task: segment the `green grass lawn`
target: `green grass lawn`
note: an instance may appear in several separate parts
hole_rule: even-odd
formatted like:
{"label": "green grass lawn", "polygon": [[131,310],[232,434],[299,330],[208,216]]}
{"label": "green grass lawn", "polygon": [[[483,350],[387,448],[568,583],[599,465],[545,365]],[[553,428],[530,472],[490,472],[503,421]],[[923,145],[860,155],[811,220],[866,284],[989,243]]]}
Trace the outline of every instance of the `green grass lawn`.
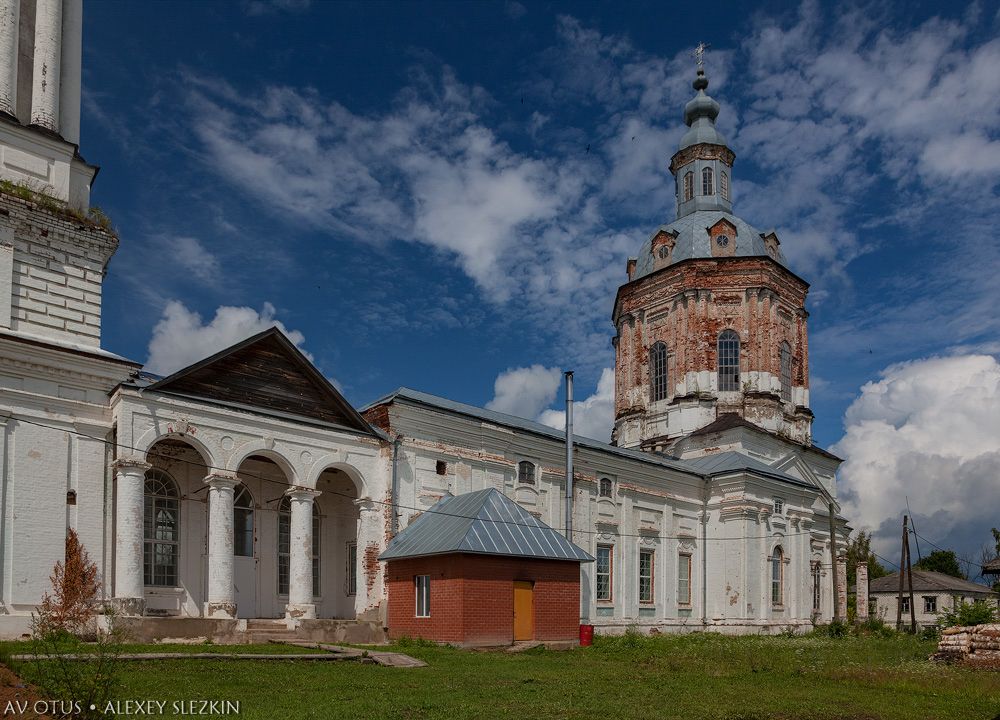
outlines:
{"label": "green grass lawn", "polygon": [[[936,644],[907,636],[889,638],[763,637],[730,638],[714,635],[597,638],[594,647],[559,652],[537,649],[520,654],[473,652],[412,643],[394,648],[429,662],[427,668],[399,669],[349,662],[320,663],[184,660],[128,662],[124,667],[120,697],[165,700],[204,699],[239,700],[241,717],[250,718],[520,718],[628,718],[658,720],[670,718],[736,720],[863,719],[994,720],[1000,713],[1000,672],[978,672],[933,664],[926,660]],[[217,650],[276,651],[276,647],[158,646],[164,652]],[[16,646],[5,644],[1,649],[11,653]],[[154,650],[147,645],[132,651]],[[20,668],[30,678],[30,669]]]}

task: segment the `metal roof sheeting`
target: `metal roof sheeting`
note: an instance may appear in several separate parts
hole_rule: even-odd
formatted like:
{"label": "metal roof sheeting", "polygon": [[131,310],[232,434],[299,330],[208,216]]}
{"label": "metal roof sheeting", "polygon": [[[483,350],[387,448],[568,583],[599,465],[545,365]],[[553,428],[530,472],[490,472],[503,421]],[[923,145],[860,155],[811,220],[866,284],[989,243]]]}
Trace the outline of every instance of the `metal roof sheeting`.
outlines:
{"label": "metal roof sheeting", "polygon": [[386,560],[456,553],[464,553],[589,562],[594,561],[593,557],[494,488],[490,488],[457,496],[448,496],[420,515],[406,528],[393,538],[379,559]]}
{"label": "metal roof sheeting", "polygon": [[748,471],[776,479],[791,484],[817,489],[813,483],[791,475],[740,453],[733,451],[726,451],[683,461],[697,471],[709,476],[714,476],[733,472]]}

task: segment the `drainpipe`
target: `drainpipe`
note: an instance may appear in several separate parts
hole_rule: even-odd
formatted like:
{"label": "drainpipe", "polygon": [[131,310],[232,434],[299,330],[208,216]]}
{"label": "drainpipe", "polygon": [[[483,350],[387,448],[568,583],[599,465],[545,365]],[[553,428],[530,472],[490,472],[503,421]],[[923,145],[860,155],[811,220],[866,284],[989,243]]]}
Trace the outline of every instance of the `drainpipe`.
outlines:
{"label": "drainpipe", "polygon": [[708,623],[707,616],[707,526],[709,517],[708,512],[708,505],[711,492],[711,478],[705,475],[705,489],[703,505],[702,528],[702,550],[701,554],[702,564],[702,620],[703,626],[707,626]]}
{"label": "drainpipe", "polygon": [[399,525],[398,500],[398,452],[403,439],[401,435],[396,435],[393,441],[392,446],[391,495],[391,504],[390,533],[393,538],[397,534]]}
{"label": "drainpipe", "polygon": [[573,451],[573,371],[565,371],[566,393],[566,415],[565,419],[566,435],[566,471],[565,496],[566,538],[571,541],[573,533],[573,484],[574,480]]}

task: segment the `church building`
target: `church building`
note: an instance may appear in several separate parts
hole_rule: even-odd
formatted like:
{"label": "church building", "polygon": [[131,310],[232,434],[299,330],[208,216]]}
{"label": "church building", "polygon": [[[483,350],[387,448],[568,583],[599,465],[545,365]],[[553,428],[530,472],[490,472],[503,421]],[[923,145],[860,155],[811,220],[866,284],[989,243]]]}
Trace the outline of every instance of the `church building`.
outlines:
{"label": "church building", "polygon": [[[98,168],[82,158],[80,131],[82,0],[0,0],[0,638],[24,634],[72,527],[100,569],[104,597],[146,638],[194,635],[241,643],[278,628],[315,638],[377,640],[434,613],[439,584],[431,574],[392,576],[404,592],[387,593],[387,552],[394,537],[452,497],[481,492],[555,530],[566,528],[565,435],[545,425],[401,387],[361,409],[353,407],[278,329],[267,330],[164,378],[101,346],[102,284],[120,239],[88,201]],[[579,568],[579,620],[601,632],[714,630],[731,633],[800,630],[835,616],[834,576],[845,599],[843,565],[832,561],[847,540],[846,520],[837,514],[836,457],[811,443],[809,397],[807,283],[788,269],[775,231],[760,232],[732,213],[734,154],[714,125],[719,111],[700,68],[683,117],[688,129],[668,166],[675,181],[677,218],[654,231],[627,265],[612,311],[616,360],[615,422],[610,442],[576,437],[572,507],[573,589]],[[530,579],[513,574],[490,591],[509,607],[540,602]],[[449,544],[467,573],[476,573],[477,554]],[[490,513],[476,522],[508,522]]]}

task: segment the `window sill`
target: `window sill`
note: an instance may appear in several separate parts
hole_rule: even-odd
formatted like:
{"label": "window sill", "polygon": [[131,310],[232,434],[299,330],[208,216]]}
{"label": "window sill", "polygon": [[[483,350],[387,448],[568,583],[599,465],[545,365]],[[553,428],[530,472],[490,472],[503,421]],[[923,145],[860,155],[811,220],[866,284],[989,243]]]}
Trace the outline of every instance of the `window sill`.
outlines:
{"label": "window sill", "polygon": [[148,586],[149,585],[143,587],[146,593],[172,595],[182,595],[186,592],[183,587],[167,586]]}

